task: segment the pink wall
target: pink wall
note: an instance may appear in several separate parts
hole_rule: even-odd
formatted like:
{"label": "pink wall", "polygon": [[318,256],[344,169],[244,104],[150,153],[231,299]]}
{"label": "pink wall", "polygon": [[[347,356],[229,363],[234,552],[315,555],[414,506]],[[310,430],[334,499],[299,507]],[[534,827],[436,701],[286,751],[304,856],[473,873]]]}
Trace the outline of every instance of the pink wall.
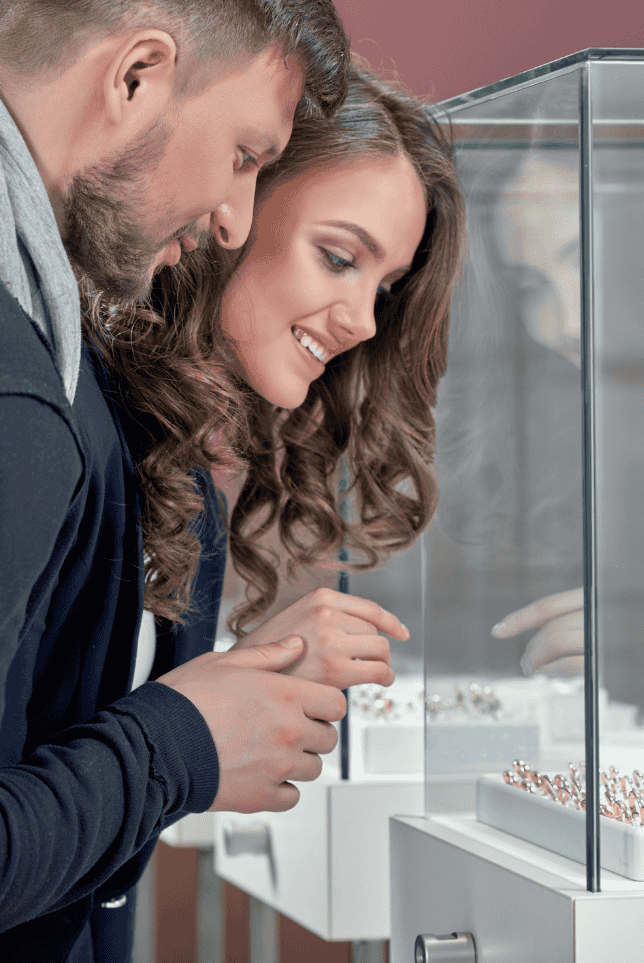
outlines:
{"label": "pink wall", "polygon": [[589,47],[644,47],[644,4],[615,0],[524,0],[360,0],[334,0],[352,41],[352,47],[369,59],[373,66],[389,71],[395,66],[402,80],[417,94],[440,100],[474,89]]}

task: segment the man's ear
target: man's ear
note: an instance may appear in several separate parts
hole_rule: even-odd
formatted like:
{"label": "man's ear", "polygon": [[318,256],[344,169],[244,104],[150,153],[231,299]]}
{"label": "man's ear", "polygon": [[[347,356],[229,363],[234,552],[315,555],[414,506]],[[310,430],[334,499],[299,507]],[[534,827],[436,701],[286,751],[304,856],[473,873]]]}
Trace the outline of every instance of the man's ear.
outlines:
{"label": "man's ear", "polygon": [[157,116],[171,97],[176,73],[177,48],[175,42],[170,35],[161,30],[151,29],[138,31],[130,36],[111,59],[104,78],[104,102],[108,121],[118,126],[125,124],[137,128],[144,126]]}

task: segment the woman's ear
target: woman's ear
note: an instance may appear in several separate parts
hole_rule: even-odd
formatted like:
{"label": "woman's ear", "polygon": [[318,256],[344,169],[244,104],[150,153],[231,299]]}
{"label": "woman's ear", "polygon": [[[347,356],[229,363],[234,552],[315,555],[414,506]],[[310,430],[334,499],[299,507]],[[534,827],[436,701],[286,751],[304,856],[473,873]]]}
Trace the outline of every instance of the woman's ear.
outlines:
{"label": "woman's ear", "polygon": [[103,84],[105,110],[110,123],[117,126],[125,125],[132,128],[131,134],[144,129],[156,118],[171,98],[176,74],[177,49],[173,38],[165,32],[156,29],[138,31],[127,38],[110,60]]}

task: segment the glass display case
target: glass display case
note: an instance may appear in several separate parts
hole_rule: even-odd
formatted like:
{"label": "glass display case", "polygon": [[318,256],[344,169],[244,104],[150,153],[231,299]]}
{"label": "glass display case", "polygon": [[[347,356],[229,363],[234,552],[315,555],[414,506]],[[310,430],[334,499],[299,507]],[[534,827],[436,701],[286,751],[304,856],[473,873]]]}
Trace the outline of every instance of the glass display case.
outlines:
{"label": "glass display case", "polygon": [[[644,644],[644,515],[644,94],[644,50],[592,49],[437,105],[432,110],[451,131],[466,200],[469,244],[462,285],[454,301],[447,372],[438,403],[437,457],[441,494],[436,518],[422,540],[425,667],[425,815],[391,819],[392,962],[464,959],[598,963],[607,959],[637,959],[644,906]],[[476,811],[435,815],[436,785],[454,770],[476,782]]]}
{"label": "glass display case", "polygon": [[644,550],[644,50],[590,50],[437,106],[438,120],[451,127],[467,206],[469,250],[451,326],[448,369],[438,397],[437,456],[441,493],[437,517],[423,539],[423,553],[427,812],[431,811],[435,777],[452,771],[477,776],[477,819],[587,865],[587,888],[599,891],[602,870],[644,882]]}

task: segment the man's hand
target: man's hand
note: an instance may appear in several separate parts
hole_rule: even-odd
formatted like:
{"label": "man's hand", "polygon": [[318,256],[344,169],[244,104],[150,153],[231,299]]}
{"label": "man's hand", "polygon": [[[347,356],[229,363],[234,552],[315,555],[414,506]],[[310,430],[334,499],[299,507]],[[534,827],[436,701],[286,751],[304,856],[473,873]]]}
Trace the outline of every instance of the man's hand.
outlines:
{"label": "man's hand", "polygon": [[219,790],[210,811],[260,812],[288,810],[297,804],[300,793],[289,780],[312,781],[320,775],[322,764],[319,754],[330,753],[337,743],[337,732],[331,723],[340,720],[346,712],[346,699],[337,689],[285,676],[281,674],[302,652],[302,640],[289,636],[278,643],[261,645],[240,651],[205,654],[161,676],[158,681],[185,695],[201,713],[209,727],[217,749],[220,768]]}
{"label": "man's hand", "polygon": [[264,623],[233,646],[231,652],[262,643],[272,642],[290,633],[304,639],[305,648],[300,659],[282,672],[298,678],[343,689],[356,684],[375,683],[385,686],[391,685],[395,678],[391,665],[390,647],[387,639],[377,633],[382,632],[402,641],[409,639],[409,632],[396,617],[372,601],[334,591],[328,588],[321,588],[310,592]]}
{"label": "man's hand", "polygon": [[551,595],[538,600],[525,607],[510,614],[493,628],[491,634],[496,638],[509,638],[530,629],[541,627],[541,631],[531,638],[521,659],[521,666],[526,676],[538,671],[547,675],[557,677],[584,674],[584,640],[583,589],[576,589]]}

